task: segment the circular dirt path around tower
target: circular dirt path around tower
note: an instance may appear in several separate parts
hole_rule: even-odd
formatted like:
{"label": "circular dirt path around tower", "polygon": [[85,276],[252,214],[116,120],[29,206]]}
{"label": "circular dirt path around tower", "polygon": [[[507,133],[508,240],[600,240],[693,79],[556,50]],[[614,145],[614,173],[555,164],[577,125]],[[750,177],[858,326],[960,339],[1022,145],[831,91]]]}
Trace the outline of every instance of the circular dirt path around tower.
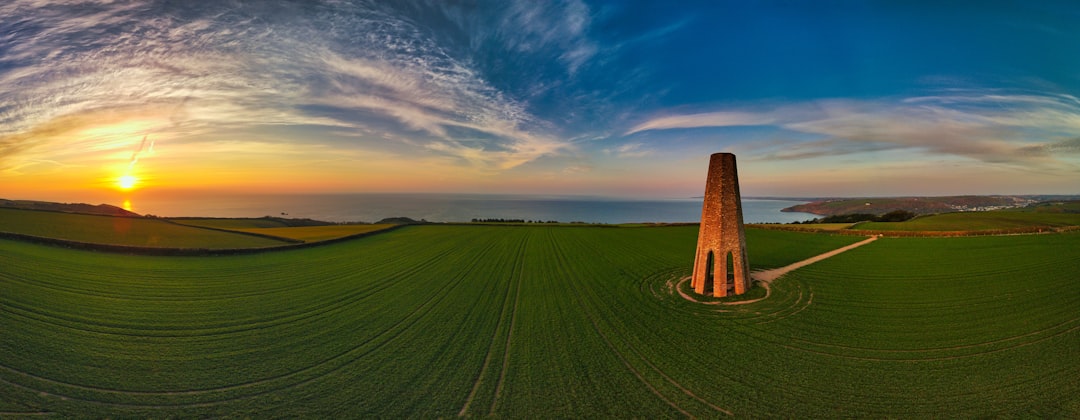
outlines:
{"label": "circular dirt path around tower", "polygon": [[712,305],[742,305],[757,302],[768,298],[771,292],[768,282],[762,282],[761,285],[766,289],[766,295],[760,298],[749,300],[728,302],[718,301],[703,301],[698,299],[692,295],[685,292],[681,289],[681,286],[692,279],[688,276],[681,279],[675,286],[675,290],[685,299],[697,303]]}
{"label": "circular dirt path around tower", "polygon": [[739,305],[757,302],[768,298],[771,292],[769,285],[773,281],[791,271],[834,256],[852,249],[865,245],[878,239],[881,235],[876,235],[859,242],[852,244],[830,251],[818,255],[780,268],[758,271],[751,273],[751,278],[756,281],[760,281],[766,290],[766,295],[760,298],[751,300],[730,302],[710,301],[702,301],[693,296],[682,291],[680,286],[691,279],[686,277],[677,282],[674,288],[684,299],[698,303],[714,305]]}

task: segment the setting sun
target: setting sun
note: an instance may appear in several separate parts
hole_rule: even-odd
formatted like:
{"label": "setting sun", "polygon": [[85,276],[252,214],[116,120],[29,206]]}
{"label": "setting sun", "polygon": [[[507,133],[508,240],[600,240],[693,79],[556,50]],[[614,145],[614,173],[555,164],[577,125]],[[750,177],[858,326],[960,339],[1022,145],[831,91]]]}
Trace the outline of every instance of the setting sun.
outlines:
{"label": "setting sun", "polygon": [[137,178],[131,175],[123,175],[118,180],[118,184],[121,189],[125,190],[129,190],[133,188],[137,182]]}

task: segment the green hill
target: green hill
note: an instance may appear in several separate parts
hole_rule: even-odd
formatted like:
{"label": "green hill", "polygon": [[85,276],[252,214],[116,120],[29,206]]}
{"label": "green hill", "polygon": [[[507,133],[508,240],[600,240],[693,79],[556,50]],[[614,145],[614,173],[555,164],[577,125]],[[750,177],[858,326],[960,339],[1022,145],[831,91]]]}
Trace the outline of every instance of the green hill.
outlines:
{"label": "green hill", "polygon": [[0,208],[49,211],[71,213],[91,214],[111,216],[132,217],[140,217],[136,213],[114,206],[106,204],[93,205],[82,203],[61,203],[27,200],[14,200],[0,199]]}
{"label": "green hill", "polygon": [[271,247],[283,245],[287,242],[257,236],[211,230],[179,225],[155,218],[129,217],[112,217],[108,216],[0,208],[0,233],[4,232],[87,243],[158,248],[201,248],[218,249]]}
{"label": "green hill", "polygon": [[1080,213],[1067,213],[1024,211],[1003,210],[1001,211],[946,213],[920,217],[903,222],[871,222],[856,224],[851,228],[858,230],[883,231],[974,231],[1028,228],[1044,228],[1048,230],[1054,228],[1080,225]]}

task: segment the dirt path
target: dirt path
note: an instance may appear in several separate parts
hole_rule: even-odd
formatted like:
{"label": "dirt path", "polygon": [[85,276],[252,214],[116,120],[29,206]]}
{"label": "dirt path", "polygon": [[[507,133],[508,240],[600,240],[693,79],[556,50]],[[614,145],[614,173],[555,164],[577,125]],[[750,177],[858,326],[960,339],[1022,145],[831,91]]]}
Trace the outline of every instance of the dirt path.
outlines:
{"label": "dirt path", "polygon": [[846,251],[850,250],[877,240],[880,236],[873,236],[862,241],[837,249],[776,269],[759,271],[751,274],[752,279],[768,283],[791,271],[831,257]]}
{"label": "dirt path", "polygon": [[676,283],[674,289],[685,299],[697,303],[712,305],[741,305],[753,303],[767,299],[771,293],[771,290],[768,282],[763,282],[761,285],[766,289],[766,296],[756,299],[730,302],[716,301],[703,301],[685,292],[681,288],[682,284],[691,280],[691,277],[687,276]]}

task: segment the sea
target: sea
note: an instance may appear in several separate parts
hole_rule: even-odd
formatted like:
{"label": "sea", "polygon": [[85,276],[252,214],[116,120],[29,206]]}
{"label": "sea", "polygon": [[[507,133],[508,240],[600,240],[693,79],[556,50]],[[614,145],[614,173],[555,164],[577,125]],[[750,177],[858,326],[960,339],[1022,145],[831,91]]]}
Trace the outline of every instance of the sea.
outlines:
{"label": "sea", "polygon": [[[615,224],[626,223],[671,223],[700,221],[703,198],[637,199],[584,196],[501,195],[495,194],[372,194],[258,195],[221,196],[199,198],[159,198],[133,199],[127,204],[134,212],[165,217],[191,216],[208,217],[261,217],[266,216],[313,219],[334,222],[374,222],[391,217],[405,217],[433,222],[468,222],[474,219],[516,219],[532,221],[547,221]],[[808,213],[784,212],[780,210],[806,201],[743,198],[744,223],[784,223],[812,219],[818,216]]]}

